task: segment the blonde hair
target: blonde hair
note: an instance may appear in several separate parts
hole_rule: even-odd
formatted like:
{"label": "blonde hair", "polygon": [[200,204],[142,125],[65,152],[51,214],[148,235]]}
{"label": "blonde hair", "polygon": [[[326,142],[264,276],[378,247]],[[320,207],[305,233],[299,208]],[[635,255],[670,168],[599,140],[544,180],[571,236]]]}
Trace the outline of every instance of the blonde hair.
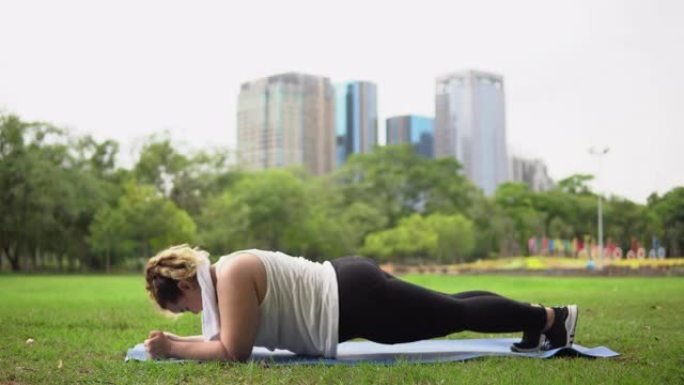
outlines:
{"label": "blonde hair", "polygon": [[199,261],[197,254],[201,250],[197,248],[193,248],[186,244],[182,244],[167,248],[148,260],[145,266],[146,290],[149,296],[164,310],[167,303],[175,303],[181,295],[180,290],[177,286],[178,281],[183,280],[196,280],[197,268]]}

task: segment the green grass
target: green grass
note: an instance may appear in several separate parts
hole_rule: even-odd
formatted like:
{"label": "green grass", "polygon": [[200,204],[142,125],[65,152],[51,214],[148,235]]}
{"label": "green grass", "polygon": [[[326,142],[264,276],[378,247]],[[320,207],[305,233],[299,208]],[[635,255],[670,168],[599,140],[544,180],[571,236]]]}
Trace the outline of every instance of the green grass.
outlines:
{"label": "green grass", "polygon": [[[576,341],[586,346],[605,345],[623,354],[619,358],[597,360],[572,358],[543,360],[516,358],[486,358],[461,363],[336,366],[263,367],[259,364],[195,363],[172,365],[134,362],[125,364],[123,358],[127,348],[143,340],[151,329],[169,330],[181,334],[201,334],[199,316],[184,315],[175,320],[167,318],[156,311],[145,295],[142,276],[19,276],[1,275],[0,283],[0,384],[85,383],[105,384],[144,383],[260,384],[275,383],[316,384],[320,383],[517,384],[684,384],[684,278],[577,278],[478,276],[407,276],[403,278],[418,284],[449,293],[477,289],[494,291],[520,300],[548,304],[579,303],[581,312]],[[456,338],[487,336],[482,334],[463,333],[450,336]],[[33,338],[35,343],[26,345],[27,338]]]}

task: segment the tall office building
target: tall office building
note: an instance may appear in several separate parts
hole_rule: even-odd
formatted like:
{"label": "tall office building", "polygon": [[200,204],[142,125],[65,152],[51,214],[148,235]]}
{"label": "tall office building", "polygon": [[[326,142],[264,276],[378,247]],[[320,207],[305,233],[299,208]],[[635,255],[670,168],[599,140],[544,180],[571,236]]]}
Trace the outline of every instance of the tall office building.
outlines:
{"label": "tall office building", "polygon": [[516,156],[511,156],[511,177],[513,181],[525,183],[534,191],[546,191],[552,189],[554,184],[553,180],[549,177],[545,163],[540,159],[526,159]]}
{"label": "tall office building", "polygon": [[504,87],[502,76],[473,70],[445,75],[438,78],[436,82],[435,149],[435,157],[451,156],[457,158],[464,168],[465,174],[489,196],[494,192],[498,184],[508,180],[508,162],[506,140]]}
{"label": "tall office building", "polygon": [[376,84],[362,81],[354,81],[335,85],[336,103],[336,166],[341,166],[350,155],[357,153],[370,153],[378,143],[377,91]]}
{"label": "tall office building", "polygon": [[429,158],[434,158],[434,118],[414,115],[392,116],[386,120],[386,144],[389,145],[411,143],[417,153]]}
{"label": "tall office building", "polygon": [[241,162],[249,169],[253,170],[294,165],[303,165],[311,174],[319,175],[329,172],[334,168],[335,130],[334,90],[328,78],[296,73],[286,73],[249,82],[242,84],[238,102],[238,150]]}

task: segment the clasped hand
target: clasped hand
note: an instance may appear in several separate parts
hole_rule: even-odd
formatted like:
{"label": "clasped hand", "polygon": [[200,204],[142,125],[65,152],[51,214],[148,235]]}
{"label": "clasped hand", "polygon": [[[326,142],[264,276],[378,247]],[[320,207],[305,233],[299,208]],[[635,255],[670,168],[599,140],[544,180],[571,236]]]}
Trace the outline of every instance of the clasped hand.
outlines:
{"label": "clasped hand", "polygon": [[169,356],[171,343],[169,339],[166,334],[160,331],[154,330],[149,333],[149,338],[144,341],[144,346],[149,355],[154,359],[159,358],[165,357]]}

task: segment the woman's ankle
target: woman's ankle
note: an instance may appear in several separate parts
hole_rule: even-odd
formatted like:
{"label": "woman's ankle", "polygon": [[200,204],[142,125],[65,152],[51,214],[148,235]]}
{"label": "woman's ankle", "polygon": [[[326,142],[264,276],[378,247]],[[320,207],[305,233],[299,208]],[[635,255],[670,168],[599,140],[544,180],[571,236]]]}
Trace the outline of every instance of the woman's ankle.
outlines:
{"label": "woman's ankle", "polygon": [[546,323],[542,331],[542,332],[546,332],[549,328],[550,329],[554,322],[555,318],[555,313],[553,309],[549,307],[545,307],[546,315],[547,315],[546,319]]}
{"label": "woman's ankle", "polygon": [[555,319],[555,313],[553,309],[549,307],[545,307],[545,306],[541,304],[531,303],[530,305],[532,306],[539,307],[544,309],[546,313],[546,320],[542,330],[542,333],[546,332],[552,326]]}

